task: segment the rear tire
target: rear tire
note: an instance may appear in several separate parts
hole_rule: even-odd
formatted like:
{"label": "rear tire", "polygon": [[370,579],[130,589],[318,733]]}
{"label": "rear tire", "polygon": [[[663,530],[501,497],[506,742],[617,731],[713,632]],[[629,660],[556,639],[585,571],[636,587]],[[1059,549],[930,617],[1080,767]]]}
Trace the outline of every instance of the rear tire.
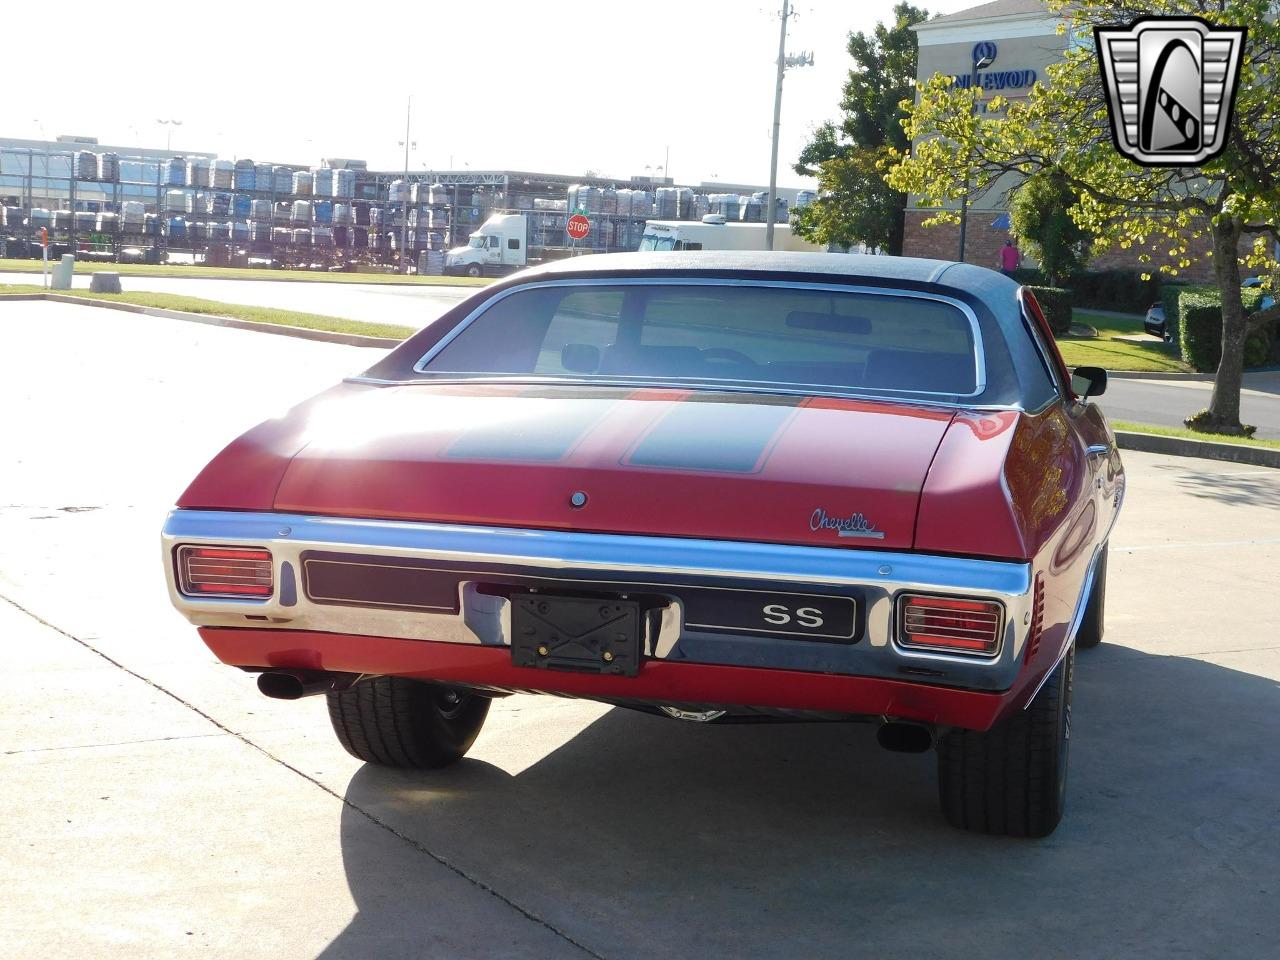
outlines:
{"label": "rear tire", "polygon": [[1070,734],[1070,713],[1075,651],[1072,647],[1028,707],[985,732],[952,729],[939,741],[939,794],[943,813],[953,826],[974,832],[1022,837],[1044,837],[1053,832],[1063,815]]}
{"label": "rear tire", "polygon": [[1105,598],[1108,554],[1108,546],[1104,545],[1098,560],[1089,596],[1080,626],[1076,636],[1076,649],[1092,649],[1102,642],[1104,634]]}
{"label": "rear tire", "polygon": [[359,682],[347,690],[327,693],[328,708],[332,726],[342,746],[352,755],[365,762],[400,768],[432,769],[447,766],[459,760],[473,744],[483,725],[490,706],[489,699],[444,686],[399,677],[383,676]]}

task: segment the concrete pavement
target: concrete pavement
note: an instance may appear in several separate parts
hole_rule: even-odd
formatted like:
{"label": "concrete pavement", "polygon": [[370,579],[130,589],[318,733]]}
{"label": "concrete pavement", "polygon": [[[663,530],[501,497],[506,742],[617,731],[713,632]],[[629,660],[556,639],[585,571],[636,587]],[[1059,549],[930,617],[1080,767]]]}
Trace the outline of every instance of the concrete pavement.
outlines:
{"label": "concrete pavement", "polygon": [[[0,873],[7,882],[0,903],[0,957],[559,957],[1128,957],[1256,957],[1271,952],[1280,930],[1273,904],[1280,851],[1280,759],[1270,746],[1280,735],[1280,604],[1280,472],[1129,453],[1130,491],[1112,546],[1107,644],[1079,657],[1067,819],[1046,842],[992,839],[955,832],[937,814],[932,757],[881,753],[869,728],[847,725],[697,726],[571,701],[517,696],[498,702],[470,758],[451,770],[423,775],[363,767],[337,747],[320,697],[288,704],[260,698],[250,677],[216,663],[164,596],[157,533],[168,503],[214,450],[250,424],[372,362],[380,352],[137,317],[103,325],[100,312],[62,304],[0,305],[0,623],[6,704],[0,715]],[[43,323],[60,333],[55,364]]]}

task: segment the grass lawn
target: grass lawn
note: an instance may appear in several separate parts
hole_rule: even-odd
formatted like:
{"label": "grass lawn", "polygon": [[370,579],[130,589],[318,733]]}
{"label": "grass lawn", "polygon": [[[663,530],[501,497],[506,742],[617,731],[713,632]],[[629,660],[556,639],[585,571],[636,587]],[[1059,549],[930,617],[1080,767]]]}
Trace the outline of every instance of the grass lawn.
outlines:
{"label": "grass lawn", "polygon": [[[414,328],[398,325],[371,323],[324,315],[264,307],[227,303],[167,293],[133,292],[118,294],[95,293],[87,290],[59,291],[77,297],[120,302],[207,315],[228,317],[256,322],[386,338],[403,339],[415,332]],[[43,292],[41,287],[34,285],[0,284],[0,295]]]}
{"label": "grass lawn", "polygon": [[1137,432],[1190,439],[1272,449],[1280,449],[1280,440],[1254,439],[1194,431],[1186,428],[1170,427],[1114,420],[1110,422],[1113,429],[1120,431]]}
{"label": "grass lawn", "polygon": [[[213,267],[179,264],[167,265],[92,263],[78,261],[75,266],[76,274],[87,274],[100,271],[117,272],[122,275],[158,277],[196,277],[208,279],[273,280],[280,281],[436,285],[470,287],[484,286],[493,283],[492,279],[482,278],[364,273],[336,273],[295,270],[255,268]],[[43,267],[40,260],[0,259],[0,273],[8,272],[39,273]]]}
{"label": "grass lawn", "polygon": [[1114,338],[1121,336],[1144,335],[1141,318],[1127,319],[1101,315],[1083,310],[1073,312],[1073,322],[1086,324],[1097,329],[1097,338],[1065,336],[1058,338],[1057,343],[1068,368],[1084,365],[1100,366],[1110,370],[1133,371],[1188,372],[1189,368],[1181,361],[1177,348],[1152,337],[1136,342]]}

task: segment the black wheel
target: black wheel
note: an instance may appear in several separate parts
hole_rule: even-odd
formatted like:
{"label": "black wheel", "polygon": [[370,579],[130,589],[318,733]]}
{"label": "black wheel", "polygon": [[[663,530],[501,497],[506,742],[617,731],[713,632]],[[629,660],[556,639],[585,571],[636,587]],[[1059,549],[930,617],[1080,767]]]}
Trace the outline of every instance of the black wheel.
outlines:
{"label": "black wheel", "polygon": [[327,693],[329,715],[335,732],[342,745],[350,754],[363,761],[391,767],[428,769],[443,767],[458,761],[473,744],[482,727],[490,706],[489,699],[452,688],[399,677],[383,676],[359,682],[347,690]]}
{"label": "black wheel", "polygon": [[472,264],[467,267],[466,275],[473,278],[481,277],[483,273],[483,269],[481,265],[477,264]]}
{"label": "black wheel", "polygon": [[1061,820],[1064,807],[1070,732],[1070,712],[1074,665],[1073,647],[1027,708],[984,733],[952,729],[939,741],[939,792],[943,813],[953,826],[980,833],[1026,837],[1043,837],[1051,834]]}
{"label": "black wheel", "polygon": [[1092,649],[1103,641],[1108,547],[1104,545],[1097,563],[1093,582],[1079,629],[1076,638],[1076,649]]}

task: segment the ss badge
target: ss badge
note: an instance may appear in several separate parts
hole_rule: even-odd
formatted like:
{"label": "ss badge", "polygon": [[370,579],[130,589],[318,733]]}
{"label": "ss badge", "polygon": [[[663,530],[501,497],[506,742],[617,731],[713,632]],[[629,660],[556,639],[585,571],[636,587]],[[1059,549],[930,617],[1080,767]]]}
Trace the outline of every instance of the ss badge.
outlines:
{"label": "ss badge", "polygon": [[817,628],[823,626],[824,622],[821,610],[815,607],[805,606],[796,608],[793,613],[787,606],[780,604],[767,604],[762,609],[765,621],[773,625],[785,625],[794,622],[804,627],[811,628]]}

